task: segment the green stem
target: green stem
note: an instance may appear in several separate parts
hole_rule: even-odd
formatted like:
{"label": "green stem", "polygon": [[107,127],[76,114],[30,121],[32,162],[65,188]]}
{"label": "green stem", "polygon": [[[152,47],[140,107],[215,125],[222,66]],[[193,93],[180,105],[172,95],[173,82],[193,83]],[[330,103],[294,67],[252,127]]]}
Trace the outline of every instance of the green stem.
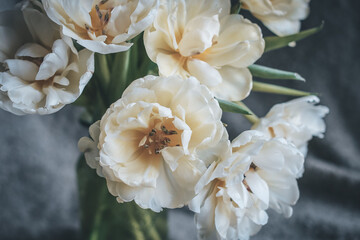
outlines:
{"label": "green stem", "polygon": [[253,86],[252,91],[259,92],[269,93],[282,95],[297,96],[305,96],[312,95],[312,93],[302,91],[285,87],[280,86],[272,84],[254,81],[253,82]]}
{"label": "green stem", "polygon": [[97,96],[93,96],[98,100],[94,103],[94,105],[87,106],[88,111],[91,112],[94,118],[92,119],[97,120],[99,120],[105,112],[107,108],[109,105],[107,101],[107,95],[105,91],[106,90],[102,88],[101,83],[101,79],[100,79],[96,77],[94,78],[96,85],[99,90],[95,93],[96,95]]}
{"label": "green stem", "polygon": [[131,49],[129,50],[121,53],[117,53],[114,60],[112,73],[111,74],[111,79],[108,90],[109,95],[109,99],[108,103],[110,104],[120,98],[123,92],[127,86],[127,81],[129,70]]}
{"label": "green stem", "polygon": [[130,62],[131,50],[129,50],[125,53],[124,54],[124,60],[122,66],[123,72],[122,70],[121,78],[125,84],[122,89],[121,95],[127,86],[128,80],[129,68]]}
{"label": "green stem", "polygon": [[[128,206],[128,214],[131,226],[132,226],[133,231],[132,231],[136,240],[145,240],[145,237],[138,222],[137,221],[134,216],[134,212],[136,212],[131,210],[136,210],[136,205],[132,204]],[[131,206],[133,207],[130,207]]]}
{"label": "green stem", "polygon": [[109,104],[108,102],[107,91],[110,80],[110,71],[106,55],[96,53],[95,56],[95,76],[94,76],[97,86],[98,91],[100,94],[103,103],[104,102],[105,104],[107,108]]}
{"label": "green stem", "polygon": [[106,185],[106,183],[103,188],[99,197],[99,206],[94,219],[94,224],[92,230],[91,234],[90,232],[89,240],[99,240],[101,239],[99,235],[100,232],[99,231],[100,225],[101,227],[103,213],[106,208],[106,204],[105,203],[108,192]]}
{"label": "green stem", "polygon": [[161,237],[160,237],[158,232],[154,226],[152,222],[151,216],[150,215],[148,211],[141,210],[142,216],[144,220],[145,224],[146,231],[147,231],[151,239],[152,240],[161,240]]}
{"label": "green stem", "polygon": [[102,80],[102,84],[100,85],[104,86],[104,90],[105,90],[107,85],[110,81],[110,72],[108,63],[106,55],[96,53],[98,54],[94,55],[96,56],[96,69],[97,77]]}
{"label": "green stem", "polygon": [[252,114],[250,115],[242,115],[253,124],[254,124],[259,121],[259,117],[258,119],[257,114],[256,116],[252,110],[251,112],[251,109],[246,106],[243,102],[236,102],[236,104],[240,106]]}
{"label": "green stem", "polygon": [[[126,81],[126,87],[130,85],[132,81],[133,81],[139,77],[139,70],[138,61],[139,53],[138,44],[135,43],[131,49],[131,55],[129,58],[129,68]],[[142,75],[141,77],[143,77]]]}

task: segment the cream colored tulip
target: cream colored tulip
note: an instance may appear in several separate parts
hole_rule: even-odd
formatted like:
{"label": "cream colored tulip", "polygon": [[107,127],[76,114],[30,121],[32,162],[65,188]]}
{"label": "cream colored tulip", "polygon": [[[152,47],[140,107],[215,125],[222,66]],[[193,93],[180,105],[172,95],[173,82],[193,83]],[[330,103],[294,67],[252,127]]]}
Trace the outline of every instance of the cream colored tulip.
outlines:
{"label": "cream colored tulip", "polygon": [[259,59],[264,50],[264,41],[259,27],[239,15],[230,15],[230,0],[203,0],[197,1],[185,0],[179,1],[171,0],[163,1],[159,8],[157,16],[152,26],[145,31],[144,38],[145,47],[150,59],[158,65],[160,75],[167,76],[176,74],[186,78],[190,76],[196,77],[201,83],[205,85],[220,99],[233,100],[241,100],[247,97],[252,87],[252,77],[247,67]]}
{"label": "cream colored tulip", "polygon": [[104,54],[126,51],[133,45],[128,41],[144,31],[153,21],[157,10],[158,0],[43,0],[44,7],[48,15],[53,21],[62,26],[63,34],[76,40],[79,44],[92,51]]}
{"label": "cream colored tulip", "polygon": [[98,172],[106,178],[109,191],[121,202],[134,201],[143,208],[149,208],[155,211],[160,211],[163,207],[170,208],[180,207],[189,202],[195,196],[194,189],[196,183],[211,163],[215,161],[220,153],[226,150],[228,135],[221,121],[222,112],[218,103],[208,89],[193,78],[185,79],[176,76],[168,77],[160,77],[149,76],[135,81],[126,89],[121,99],[111,105],[101,120],[100,124],[96,123],[90,130],[92,139],[84,138],[79,141],[79,149],[83,151],[90,166],[94,168],[102,168]]}
{"label": "cream colored tulip", "polygon": [[304,155],[306,155],[308,142],[315,136],[322,138],[326,128],[324,120],[325,115],[330,111],[326,106],[318,106],[314,104],[319,103],[319,98],[315,96],[308,96],[306,97],[298,98],[291,101],[273,106],[266,116],[260,119],[260,121],[251,128],[257,130],[258,130],[270,137],[279,137],[284,138],[293,143],[296,147],[300,149]]}
{"label": "cream colored tulip", "polygon": [[74,102],[80,95],[94,72],[94,60],[93,53],[87,50],[77,51],[74,47],[71,39],[67,37],[62,37],[58,26],[51,21],[41,9],[43,7],[35,1],[36,8],[28,2],[24,5],[22,10],[11,10],[0,13],[0,107],[8,111],[18,115],[29,114],[48,114],[53,113],[59,110],[67,104]]}
{"label": "cream colored tulip", "polygon": [[305,19],[309,13],[309,4],[310,0],[240,0],[240,2],[244,4],[244,8],[248,9],[254,16],[263,22],[266,27],[277,35],[282,36],[294,34],[299,32],[301,25],[300,21]]}
{"label": "cream colored tulip", "polygon": [[[269,203],[269,207],[284,215],[286,217],[292,216],[292,206],[295,205],[299,197],[299,191],[296,179],[300,177],[303,171],[304,165],[304,156],[293,144],[282,138],[270,138],[261,132],[253,130],[242,132],[232,143],[232,150],[233,154],[232,159],[235,163],[240,163],[245,164],[247,170],[245,173],[245,183],[250,191],[265,202]],[[265,195],[263,190],[259,187],[261,182],[266,184],[269,191],[268,195]]]}
{"label": "cream colored tulip", "polygon": [[196,227],[198,231],[198,239],[208,239],[215,234],[220,240],[231,239],[237,239],[244,240],[257,233],[268,220],[268,216],[266,210],[269,205],[269,188],[265,181],[255,175],[248,174],[245,178],[245,173],[249,170],[251,161],[250,156],[252,153],[245,150],[242,156],[238,153],[234,155],[230,151],[222,155],[220,160],[212,164],[196,185],[196,190],[197,196],[193,199],[189,205],[190,209],[195,212]]}
{"label": "cream colored tulip", "polygon": [[270,207],[287,217],[291,216],[292,212],[291,206],[295,204],[299,197],[299,191],[297,185],[296,178],[303,169],[303,156],[295,146],[283,139],[270,139],[261,132],[252,130],[244,132],[231,142],[232,152],[221,155],[220,160],[211,165],[195,187],[197,195],[191,202],[189,206],[196,214],[195,218],[199,239],[207,239],[216,232],[218,239],[246,239],[255,234],[267,223],[268,217],[266,210]]}

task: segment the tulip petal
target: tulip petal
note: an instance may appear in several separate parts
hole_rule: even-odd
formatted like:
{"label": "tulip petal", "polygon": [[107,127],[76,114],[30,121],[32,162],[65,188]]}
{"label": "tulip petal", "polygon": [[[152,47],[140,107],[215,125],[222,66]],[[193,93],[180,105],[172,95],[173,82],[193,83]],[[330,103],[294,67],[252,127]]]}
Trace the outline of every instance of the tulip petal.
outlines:
{"label": "tulip petal", "polygon": [[213,66],[219,66],[230,65],[239,68],[244,68],[254,63],[263,53],[265,45],[262,36],[261,29],[256,25],[239,15],[231,15],[221,19],[221,25],[222,27],[216,44],[207,51],[205,55],[200,55],[199,59],[207,62]]}
{"label": "tulip petal", "polygon": [[167,54],[159,53],[156,58],[156,61],[158,65],[159,69],[159,73],[164,76],[169,76],[174,75],[177,73],[181,75],[181,76],[185,76],[189,75],[183,68],[184,60],[181,60],[181,56],[178,54],[170,54],[172,55]]}
{"label": "tulip petal", "polygon": [[269,189],[267,184],[257,173],[252,171],[249,171],[245,174],[246,178],[245,179],[249,187],[254,194],[255,195],[265,204],[268,205],[269,203]]}
{"label": "tulip petal", "polygon": [[219,14],[219,18],[227,15],[231,13],[230,12],[231,5],[229,1],[209,0],[198,0],[196,1],[186,1],[186,13],[187,19],[191,19],[202,15],[208,16],[212,16],[216,14]]}
{"label": "tulip petal", "polygon": [[215,223],[216,229],[219,235],[224,239],[226,239],[227,231],[229,227],[230,223],[229,215],[230,215],[228,206],[223,202],[219,202],[216,206],[215,211]]}
{"label": "tulip petal", "polygon": [[39,67],[34,63],[26,60],[14,59],[8,59],[4,62],[8,67],[11,74],[21,79],[28,81],[34,81],[37,73],[38,73],[39,69]]}
{"label": "tulip petal", "polygon": [[59,39],[54,42],[53,43],[52,52],[45,56],[44,60],[39,69],[39,71],[36,76],[36,80],[45,80],[51,78],[56,72],[60,72],[64,70],[68,64],[69,62],[69,58],[70,50],[68,46],[63,40]]}
{"label": "tulip petal", "polygon": [[280,36],[290,35],[299,32],[300,28],[300,21],[306,18],[309,13],[309,0],[283,1],[271,1],[263,0],[259,1],[255,0],[244,0],[244,4],[247,9],[257,18],[262,21],[265,26],[271,31]]}
{"label": "tulip petal", "polygon": [[253,157],[253,161],[255,165],[263,169],[274,170],[281,170],[284,166],[284,164],[285,160],[282,151],[281,153],[281,148],[282,147],[277,144],[272,144],[272,142],[269,142],[264,145],[259,154]]}
{"label": "tulip petal", "polygon": [[301,21],[282,18],[283,19],[271,18],[265,18],[260,16],[256,17],[259,18],[264,24],[267,28],[268,28],[274,33],[279,36],[284,36],[294,34],[299,32],[301,26],[300,22]]}
{"label": "tulip petal", "polygon": [[252,77],[249,70],[246,68],[237,68],[226,66],[218,70],[222,78],[223,79],[221,83],[214,87],[210,87],[210,89],[214,94],[217,98],[226,100],[231,101],[239,101],[245,99],[249,95],[252,88]]}
{"label": "tulip petal", "polygon": [[86,40],[81,39],[77,41],[79,44],[83,46],[89,50],[100,53],[101,54],[108,54],[112,53],[119,52],[127,51],[133,44],[133,43],[111,44],[107,44],[103,42],[100,41]]}
{"label": "tulip petal", "polygon": [[218,70],[211,66],[207,63],[203,61],[195,59],[191,59],[187,61],[187,65],[189,73],[193,76],[197,78],[202,84],[204,84],[209,87],[215,87],[219,85],[223,80]]}
{"label": "tulip petal", "polygon": [[28,30],[21,11],[17,10],[13,10],[11,11],[5,11],[1,12],[0,17],[0,50],[4,53],[9,57],[13,57],[18,48],[28,41],[31,41],[31,36]]}
{"label": "tulip petal", "polygon": [[60,35],[56,28],[58,28],[55,24],[50,21],[46,15],[42,13],[37,10],[29,8],[25,8],[23,11],[24,17],[25,20],[28,28],[35,42],[38,42],[49,50],[50,50],[54,41],[60,37]]}
{"label": "tulip petal", "polygon": [[49,52],[47,49],[40,45],[36,43],[26,43],[26,44],[19,48],[16,53],[15,56],[16,57],[25,57],[40,58],[46,56]]}
{"label": "tulip petal", "polygon": [[200,213],[195,215],[196,226],[198,233],[198,238],[201,239],[208,239],[208,238],[211,234],[213,230],[213,226],[215,226],[215,211],[212,210],[216,208],[216,199],[215,194],[211,194],[211,196],[205,199],[204,203],[201,207]]}
{"label": "tulip petal", "polygon": [[183,33],[182,38],[179,44],[179,51],[182,56],[187,57],[199,54],[203,52],[207,49],[212,46],[214,37],[219,35],[220,25],[219,20],[217,15],[210,17],[201,16],[191,19],[187,24]]}
{"label": "tulip petal", "polygon": [[[184,204],[190,201],[194,195],[194,190],[189,190],[189,186],[184,186],[181,182],[174,178],[173,172],[169,168],[167,164],[163,163],[163,167],[160,167],[160,171],[155,191],[155,196],[160,205],[161,206],[169,208],[178,208],[184,206]],[[187,173],[187,177],[191,174]]]}

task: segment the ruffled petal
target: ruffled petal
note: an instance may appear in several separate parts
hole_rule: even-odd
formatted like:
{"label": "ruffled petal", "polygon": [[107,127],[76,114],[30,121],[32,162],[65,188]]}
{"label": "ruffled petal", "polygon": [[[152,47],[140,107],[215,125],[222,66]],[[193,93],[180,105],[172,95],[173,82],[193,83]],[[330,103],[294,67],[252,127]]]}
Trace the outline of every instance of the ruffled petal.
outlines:
{"label": "ruffled petal", "polygon": [[216,97],[220,99],[232,101],[239,101],[245,99],[250,93],[253,85],[252,80],[252,76],[250,72],[247,68],[237,68],[226,66],[217,71],[220,73],[222,80],[218,85],[213,87],[209,87]]}

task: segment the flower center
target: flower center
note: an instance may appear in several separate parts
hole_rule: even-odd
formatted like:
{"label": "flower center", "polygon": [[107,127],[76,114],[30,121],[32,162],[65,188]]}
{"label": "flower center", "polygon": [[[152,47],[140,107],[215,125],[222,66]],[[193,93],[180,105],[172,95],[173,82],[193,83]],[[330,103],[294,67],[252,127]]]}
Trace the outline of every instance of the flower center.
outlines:
{"label": "flower center", "polygon": [[[42,91],[42,89],[47,88],[54,85],[60,88],[64,87],[54,82],[54,76],[50,77],[50,78],[42,80],[34,80],[32,83],[33,88],[38,89],[36,90]],[[28,61],[33,63],[40,67],[43,62],[44,58],[45,57],[36,57],[24,56],[20,56],[16,58],[18,59]]]}
{"label": "flower center", "polygon": [[54,83],[54,76],[50,78],[45,80],[37,80],[33,82],[33,87],[38,90],[41,91],[45,88],[48,88],[55,85],[60,88],[62,87],[62,86],[56,83]]}
{"label": "flower center", "polygon": [[248,192],[253,193],[246,180],[245,178],[243,181],[243,183],[245,186]]}
{"label": "flower center", "polygon": [[[105,28],[108,23],[111,16],[111,14],[112,8],[110,8],[106,7],[106,2],[108,2],[108,0],[102,0],[99,4],[95,5],[95,7],[90,11],[91,23],[92,26],[87,26],[89,25],[85,24],[85,27],[89,35],[90,34],[94,35],[97,37],[102,35],[106,35],[106,33]],[[105,42],[110,44],[113,39],[114,38],[110,36],[109,35]]]}
{"label": "flower center", "polygon": [[182,146],[181,140],[181,136],[182,130],[178,130],[172,123],[173,119],[166,119],[165,121],[159,122],[152,128],[146,136],[144,136],[140,142],[139,147],[147,149],[149,154],[160,154],[161,150],[167,147]]}
{"label": "flower center", "polygon": [[[248,192],[249,191],[251,193],[253,193],[246,180],[246,173],[244,176],[243,183],[245,186]],[[248,171],[255,171],[257,170],[257,166],[253,163],[252,162]]]}

